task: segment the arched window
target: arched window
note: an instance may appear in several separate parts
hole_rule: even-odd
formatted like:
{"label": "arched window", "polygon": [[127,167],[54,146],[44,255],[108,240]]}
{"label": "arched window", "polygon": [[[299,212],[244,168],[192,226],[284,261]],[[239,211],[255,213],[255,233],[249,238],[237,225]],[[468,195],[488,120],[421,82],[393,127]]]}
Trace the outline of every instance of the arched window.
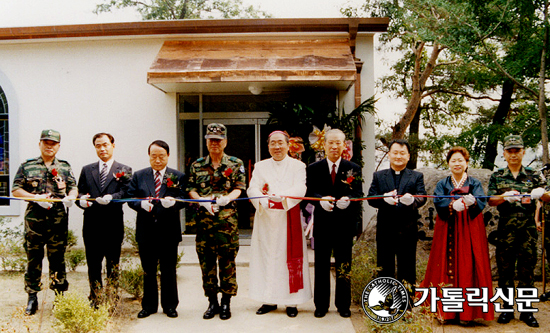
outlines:
{"label": "arched window", "polygon": [[[4,90],[0,86],[0,196],[9,198],[10,194],[9,160],[9,137],[8,114],[8,102]],[[5,206],[10,204],[9,200],[0,200],[0,206]]]}

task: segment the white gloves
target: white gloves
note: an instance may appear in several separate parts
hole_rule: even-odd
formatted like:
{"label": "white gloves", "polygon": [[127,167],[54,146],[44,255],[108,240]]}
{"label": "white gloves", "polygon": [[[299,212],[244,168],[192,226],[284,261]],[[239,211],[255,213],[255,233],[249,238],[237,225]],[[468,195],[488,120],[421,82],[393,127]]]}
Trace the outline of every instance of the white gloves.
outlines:
{"label": "white gloves", "polygon": [[164,208],[169,208],[175,205],[176,200],[172,197],[168,196],[166,197],[159,200]]}
{"label": "white gloves", "polygon": [[269,199],[267,198],[260,198],[259,201],[261,206],[262,206],[266,209],[270,208],[269,207]]}
{"label": "white gloves", "polygon": [[[199,202],[199,205],[205,208],[209,214],[214,215],[217,210],[218,209],[215,209],[212,203],[213,202]],[[210,198],[206,198],[204,199],[208,199]]]}
{"label": "white gloves", "polygon": [[407,206],[411,205],[414,201],[414,196],[409,193],[407,193],[405,194],[399,198],[399,200],[402,204]]}
{"label": "white gloves", "polygon": [[[332,213],[334,205],[333,201],[336,200],[332,197],[330,196],[326,196],[321,198],[326,200],[324,200],[320,201],[320,204],[323,209]],[[327,201],[330,200],[332,201]]]}
{"label": "white gloves", "polygon": [[86,208],[90,207],[93,203],[90,201],[85,200],[91,197],[89,196],[91,195],[87,194],[80,197],[79,203],[82,208]]}
{"label": "white gloves", "polygon": [[520,201],[521,199],[522,198],[518,195],[521,193],[516,190],[511,190],[513,191],[508,191],[504,193],[503,192],[504,199],[510,203]]}
{"label": "white gloves", "polygon": [[108,194],[101,197],[97,197],[95,201],[102,205],[106,205],[109,204],[113,197],[109,194]]}
{"label": "white gloves", "polygon": [[471,194],[467,194],[462,197],[462,199],[464,203],[467,207],[471,206],[476,203],[476,198]]}
{"label": "white gloves", "polygon": [[349,197],[345,196],[343,197],[341,197],[336,203],[337,208],[341,209],[342,210],[348,208],[349,204],[350,206],[350,201]]}
{"label": "white gloves", "polygon": [[466,205],[463,199],[461,198],[453,202],[452,206],[455,211],[460,212],[464,211],[466,209]]}
{"label": "white gloves", "polygon": [[269,200],[271,200],[273,202],[282,202],[283,198],[275,194],[270,194],[269,196]]}
{"label": "white gloves", "polygon": [[76,197],[71,195],[69,196],[65,196],[62,200],[62,202],[66,208],[70,208],[74,203],[74,199],[76,199]]}
{"label": "white gloves", "polygon": [[397,205],[398,201],[399,201],[395,196],[397,195],[397,191],[395,190],[394,190],[390,192],[384,193],[384,201],[390,205],[394,206]]}
{"label": "white gloves", "polygon": [[141,208],[148,212],[151,212],[154,206],[151,202],[146,200],[142,200],[141,203]]}
{"label": "white gloves", "polygon": [[228,196],[222,196],[216,199],[216,204],[219,206],[225,206],[231,202],[231,201]]}
{"label": "white gloves", "polygon": [[[37,204],[41,207],[48,210],[53,207],[53,203],[52,202],[42,201],[36,201]],[[39,194],[41,195],[36,194],[35,197],[37,199],[48,199],[50,195],[48,194]]]}
{"label": "white gloves", "polygon": [[540,187],[532,190],[530,196],[531,194],[531,199],[535,200],[539,199],[544,195],[545,191],[545,189]]}

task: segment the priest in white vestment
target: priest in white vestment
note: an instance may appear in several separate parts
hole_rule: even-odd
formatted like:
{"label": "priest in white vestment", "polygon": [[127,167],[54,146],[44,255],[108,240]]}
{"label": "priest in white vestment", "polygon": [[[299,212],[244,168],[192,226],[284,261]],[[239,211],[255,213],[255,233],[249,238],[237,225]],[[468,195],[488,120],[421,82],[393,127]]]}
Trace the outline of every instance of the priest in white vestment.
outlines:
{"label": "priest in white vestment", "polygon": [[312,298],[306,240],[299,219],[299,200],[287,198],[283,196],[302,197],[306,194],[306,172],[304,163],[288,156],[289,144],[289,136],[285,133],[278,130],[270,134],[268,141],[269,151],[272,158],[256,163],[247,193],[249,197],[258,197],[268,195],[270,198],[254,199],[250,200],[256,209],[251,244],[249,293],[251,298],[264,303],[256,313],[260,315],[275,310],[278,305],[285,305],[288,317],[295,317],[298,313],[296,305],[307,302]]}

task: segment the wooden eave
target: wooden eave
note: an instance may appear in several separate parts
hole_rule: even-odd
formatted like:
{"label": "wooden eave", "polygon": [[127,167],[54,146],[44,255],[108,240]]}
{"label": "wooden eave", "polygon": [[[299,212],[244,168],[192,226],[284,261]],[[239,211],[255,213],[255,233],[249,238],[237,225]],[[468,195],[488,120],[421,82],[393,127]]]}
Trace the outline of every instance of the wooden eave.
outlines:
{"label": "wooden eave", "polygon": [[62,38],[103,37],[128,36],[202,34],[263,33],[306,33],[311,32],[315,33],[344,32],[354,34],[362,32],[373,33],[386,31],[389,23],[389,18],[314,18],[310,19],[233,19],[211,20],[181,20],[159,21],[146,21],[122,23],[88,24],[49,26],[22,27],[0,28],[0,40],[18,40]]}
{"label": "wooden eave", "polygon": [[165,41],[147,75],[147,82],[164,91],[181,91],[185,87],[197,87],[197,84],[226,83],[234,90],[236,83],[254,82],[263,87],[285,83],[290,84],[317,85],[328,86],[345,91],[355,81],[356,71],[355,62],[349,46],[349,38],[333,39],[264,40],[207,40],[185,41]]}

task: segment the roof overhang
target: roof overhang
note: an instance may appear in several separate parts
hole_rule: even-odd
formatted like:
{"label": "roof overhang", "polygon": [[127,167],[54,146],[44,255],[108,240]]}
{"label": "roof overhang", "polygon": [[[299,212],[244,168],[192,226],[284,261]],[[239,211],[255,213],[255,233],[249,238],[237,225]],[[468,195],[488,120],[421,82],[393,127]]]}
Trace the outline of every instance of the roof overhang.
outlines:
{"label": "roof overhang", "polygon": [[260,40],[210,40],[188,41],[165,41],[147,75],[147,82],[166,92],[212,92],[262,90],[282,90],[286,86],[312,86],[347,90],[355,80],[356,66],[347,38],[334,39]]}

